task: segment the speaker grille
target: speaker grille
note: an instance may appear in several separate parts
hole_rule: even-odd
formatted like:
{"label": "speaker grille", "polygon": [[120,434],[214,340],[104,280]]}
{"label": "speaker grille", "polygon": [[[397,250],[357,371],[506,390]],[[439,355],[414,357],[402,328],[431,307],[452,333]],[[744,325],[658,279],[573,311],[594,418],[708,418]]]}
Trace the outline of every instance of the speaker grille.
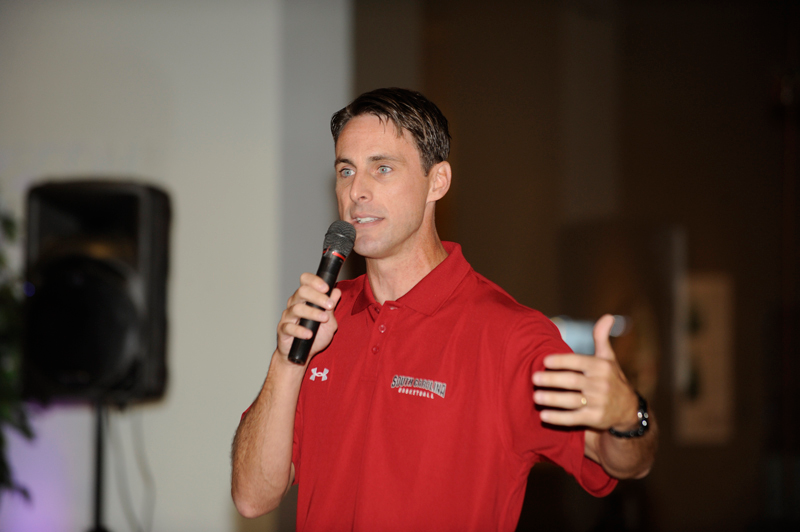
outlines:
{"label": "speaker grille", "polygon": [[28,244],[26,248],[26,274],[30,289],[26,305],[25,335],[23,363],[25,396],[43,401],[57,398],[126,403],[133,400],[158,398],[163,394],[166,382],[165,362],[167,250],[170,215],[169,200],[165,193],[153,187],[127,182],[82,180],[50,183],[33,188],[29,194]]}

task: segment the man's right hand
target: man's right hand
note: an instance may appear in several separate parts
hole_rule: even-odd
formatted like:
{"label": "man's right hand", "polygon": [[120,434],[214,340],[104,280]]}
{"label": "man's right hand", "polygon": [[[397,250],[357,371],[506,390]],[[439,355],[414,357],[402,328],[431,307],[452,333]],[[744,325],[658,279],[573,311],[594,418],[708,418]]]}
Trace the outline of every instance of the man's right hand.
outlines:
{"label": "man's right hand", "polygon": [[[334,288],[329,298],[327,294],[329,287],[320,277],[310,273],[303,273],[300,278],[300,288],[287,300],[287,307],[283,312],[277,328],[277,349],[284,360],[288,357],[291,346],[295,338],[310,339],[313,333],[298,323],[303,318],[319,322],[320,326],[311,349],[308,360],[329,345],[338,327],[334,314],[334,310],[341,296],[341,292],[338,288]],[[307,303],[315,304],[325,310],[313,307]]]}

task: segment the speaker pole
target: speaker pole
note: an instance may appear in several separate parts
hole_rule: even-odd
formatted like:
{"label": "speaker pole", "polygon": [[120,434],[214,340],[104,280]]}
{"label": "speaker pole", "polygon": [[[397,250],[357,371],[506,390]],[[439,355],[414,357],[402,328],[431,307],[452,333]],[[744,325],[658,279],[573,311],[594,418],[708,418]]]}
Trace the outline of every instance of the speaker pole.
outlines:
{"label": "speaker pole", "polygon": [[94,503],[94,527],[88,532],[110,532],[102,524],[103,502],[103,476],[104,454],[104,440],[103,421],[105,416],[106,408],[102,400],[98,399],[95,403],[96,431],[95,436],[95,480]]}

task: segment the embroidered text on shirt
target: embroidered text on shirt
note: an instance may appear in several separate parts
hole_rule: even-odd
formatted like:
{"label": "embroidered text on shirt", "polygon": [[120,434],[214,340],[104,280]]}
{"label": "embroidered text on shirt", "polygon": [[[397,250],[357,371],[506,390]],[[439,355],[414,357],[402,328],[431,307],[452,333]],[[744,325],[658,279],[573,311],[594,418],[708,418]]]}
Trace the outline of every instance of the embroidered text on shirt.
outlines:
{"label": "embroidered text on shirt", "polygon": [[411,395],[422,395],[412,390],[407,389],[413,388],[434,394],[444,399],[446,391],[446,383],[441,382],[428,379],[423,379],[406,376],[395,375],[392,380],[391,389],[400,388],[399,393],[415,392]]}

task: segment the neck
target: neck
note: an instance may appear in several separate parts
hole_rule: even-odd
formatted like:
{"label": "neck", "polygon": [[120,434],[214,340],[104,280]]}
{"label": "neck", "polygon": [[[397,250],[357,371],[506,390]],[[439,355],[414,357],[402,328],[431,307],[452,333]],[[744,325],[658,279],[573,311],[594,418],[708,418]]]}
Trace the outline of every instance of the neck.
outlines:
{"label": "neck", "polygon": [[432,240],[424,245],[416,246],[412,252],[402,256],[383,259],[366,259],[366,267],[368,279],[374,296],[377,302],[382,305],[386,301],[395,301],[407,293],[445,259],[448,255],[437,234],[433,233]]}

